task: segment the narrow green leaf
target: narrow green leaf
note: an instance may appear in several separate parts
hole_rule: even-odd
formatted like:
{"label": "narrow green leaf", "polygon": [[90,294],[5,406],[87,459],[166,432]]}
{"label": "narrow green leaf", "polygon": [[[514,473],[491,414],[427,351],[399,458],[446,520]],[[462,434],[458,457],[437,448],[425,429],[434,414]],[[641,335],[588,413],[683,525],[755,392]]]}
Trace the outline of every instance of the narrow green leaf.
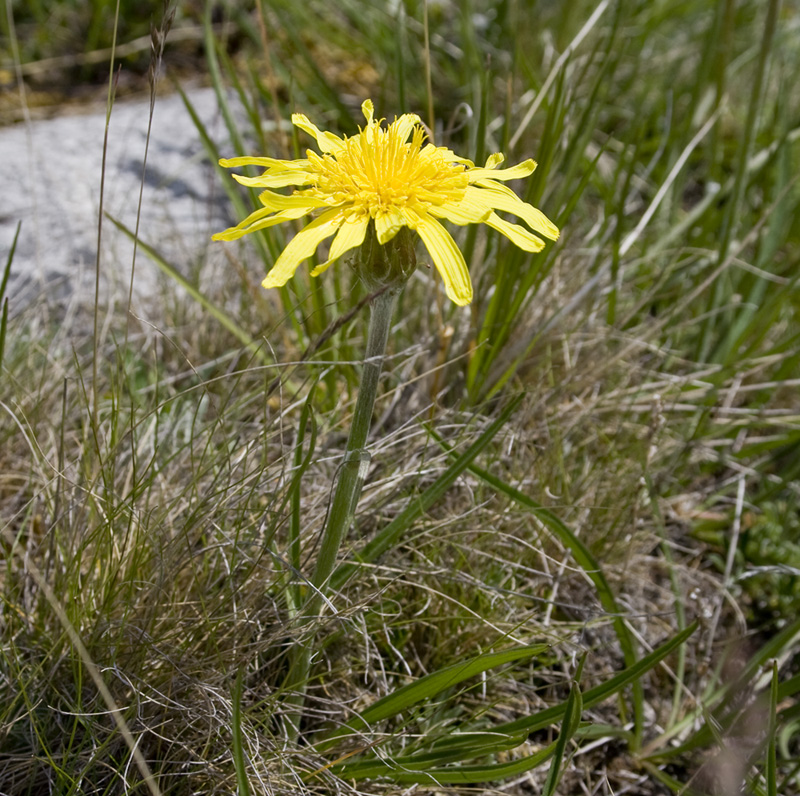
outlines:
{"label": "narrow green leaf", "polygon": [[[212,139],[188,97],[177,83],[176,88],[197,130],[208,157],[220,176],[220,183],[231,201],[237,217],[244,218],[249,214],[250,210],[243,200],[238,184],[232,179],[227,171],[218,165],[220,154],[218,147]],[[255,245],[264,266],[264,272],[270,269],[280,254],[280,230],[274,227],[269,234],[256,234],[249,236]],[[288,289],[285,285],[279,291],[284,311],[302,345],[308,345],[309,342],[302,323],[299,318],[300,308],[292,299]],[[253,205],[257,205],[257,190],[249,189]],[[236,153],[242,155],[246,153],[240,148]]]}
{"label": "narrow green leaf", "polygon": [[3,301],[2,315],[0,318],[0,369],[2,366],[3,361],[8,317],[8,298],[6,297]]}
{"label": "narrow green leaf", "polygon": [[773,661],[770,695],[770,707],[766,767],[767,796],[777,796],[777,771],[776,748],[777,726],[777,710],[779,689],[778,670],[777,661]]}
{"label": "narrow green leaf", "polygon": [[579,727],[582,708],[582,697],[577,683],[573,682],[568,700],[565,707],[565,713],[560,732],[556,744],[548,775],[541,796],[555,796],[557,787],[562,773],[562,765],[566,751],[567,745]]}
{"label": "narrow green leaf", "polygon": [[[262,362],[270,362],[270,359],[261,346],[224,311],[215,304],[193,285],[153,247],[139,239],[138,246],[161,270],[181,286],[225,328]],[[133,240],[135,236],[133,232],[121,222],[106,213],[106,217],[119,229]]]}
{"label": "narrow green leaf", "polygon": [[316,86],[318,93],[316,99],[337,112],[341,121],[346,120],[353,125],[352,112],[343,101],[340,92],[331,84],[324,70],[320,68],[318,56],[311,51],[307,44],[307,19],[302,16],[303,22],[299,27],[296,23],[296,16],[281,8],[280,4],[272,3],[271,9],[277,16],[285,34],[291,42],[291,46],[308,69],[311,74],[305,76],[303,90],[309,92]]}
{"label": "narrow green leaf", "polygon": [[[382,775],[388,761],[390,768],[414,771],[429,771],[435,768],[442,768],[445,764],[487,757],[512,750],[522,745],[527,739],[527,734],[512,738],[504,736],[491,742],[482,736],[473,746],[459,748],[452,750],[438,750],[410,755],[373,757],[353,763],[352,756],[344,763],[334,763],[330,768],[337,772],[346,767],[348,777],[359,778]],[[368,751],[367,747],[356,752]]]}
{"label": "narrow green leaf", "polygon": [[320,751],[329,747],[332,741],[343,735],[357,732],[373,723],[389,718],[429,698],[470,678],[496,667],[532,657],[548,650],[550,646],[543,644],[536,644],[493,653],[483,654],[426,675],[413,682],[398,689],[377,701],[344,727],[338,730],[316,748]]}
{"label": "narrow green leaf", "polygon": [[800,673],[779,684],[778,701],[780,702],[793,697],[800,691]]}
{"label": "narrow green leaf", "polygon": [[[438,782],[451,784],[488,781],[518,774],[538,766],[555,752],[557,741],[535,755],[507,764],[437,768],[436,764],[447,761],[466,760],[518,746],[534,731],[545,728],[560,720],[564,721],[569,735],[597,737],[597,731],[604,735],[615,734],[602,727],[577,728],[580,712],[572,693],[567,701],[531,716],[501,725],[490,731],[449,736],[436,742],[431,750],[422,754],[333,765],[331,770],[341,776],[358,780],[382,776],[403,783],[429,782],[432,775]],[[642,676],[688,639],[697,627],[695,623],[638,662],[635,666],[625,670],[606,682],[589,690],[583,695],[582,707],[590,707],[603,701]],[[572,722],[564,720],[567,715],[572,715]],[[617,727],[616,734],[626,738]],[[425,775],[412,773],[421,769]]]}
{"label": "narrow green leaf", "polygon": [[[524,397],[523,392],[511,400],[501,413],[466,451],[458,457],[448,469],[438,477],[432,485],[416,498],[410,501],[408,506],[370,541],[356,557],[359,563],[372,563],[394,546],[411,525],[442,497],[449,488],[471,463],[487,446],[509,419]],[[357,563],[347,563],[341,565],[334,573],[331,579],[332,590],[340,589],[358,567]]]}
{"label": "narrow green leaf", "polygon": [[[691,625],[632,666],[627,668],[607,681],[583,693],[583,709],[599,704],[631,683],[637,681],[689,638],[699,625],[696,621]],[[565,702],[529,716],[497,726],[485,737],[490,738],[503,734],[516,736],[524,732],[530,733],[547,727],[563,719],[567,706]],[[451,736],[437,742],[437,746],[449,747],[464,741],[456,736]],[[469,738],[470,743],[475,743],[477,733]]]}
{"label": "narrow green leaf", "polygon": [[17,225],[14,237],[11,245],[3,272],[2,279],[0,282],[0,302],[5,298],[5,293],[10,275],[11,267],[15,253],[21,228],[21,220]]}
{"label": "narrow green leaf", "polygon": [[723,712],[738,696],[761,668],[765,666],[770,659],[779,657],[782,651],[794,643],[800,632],[800,616],[765,643],[747,662],[737,677],[708,694],[698,708],[690,713],[661,736],[660,741],[662,748],[649,757],[654,760],[662,760],[685,754],[713,742],[714,733],[707,723],[702,726],[679,746],[665,748],[666,743],[672,738],[683,733],[686,728],[695,724],[697,719],[707,714],[717,723],[724,724]]}
{"label": "narrow green leaf", "polygon": [[[728,256],[742,217],[741,208],[748,182],[747,173],[761,109],[765,82],[773,52],[773,41],[779,18],[780,0],[769,0],[753,81],[746,119],[739,146],[731,200],[726,206],[726,212],[719,235],[719,248],[717,259],[719,263],[724,262]],[[731,323],[731,311],[728,305],[737,286],[737,280],[731,278],[730,273],[722,273],[715,282],[702,328],[698,356],[699,361],[706,361],[711,353],[715,335],[720,331],[724,332]]]}
{"label": "narrow green leaf", "polygon": [[648,772],[653,780],[659,782],[672,792],[684,796],[691,796],[687,794],[685,784],[661,769],[647,761],[642,761],[642,766],[644,770]]}
{"label": "narrow green leaf", "polygon": [[379,700],[361,714],[362,726],[388,718],[465,680],[495,667],[532,657],[548,650],[549,646],[545,644],[537,644],[524,647],[476,656],[476,657],[429,674],[412,683],[402,687],[391,694]]}
{"label": "narrow green leaf", "polygon": [[[300,488],[303,475],[311,463],[316,446],[317,430],[317,425],[313,410],[313,400],[316,386],[316,382],[310,389],[301,414],[295,451],[294,462],[294,473],[287,494],[291,502],[290,547],[290,561],[292,566],[299,571],[301,565],[300,556],[300,524],[301,520],[300,511]],[[307,454],[303,455],[303,449],[306,430],[310,420],[311,426],[311,431]],[[282,515],[282,506],[277,515]]]}
{"label": "narrow green leaf", "polygon": [[[576,561],[592,581],[597,591],[601,604],[606,612],[613,617],[613,623],[627,667],[633,666],[637,659],[635,641],[624,620],[623,613],[617,603],[612,590],[599,564],[585,545],[559,517],[531,498],[508,484],[501,479],[476,465],[471,463],[467,465],[470,471],[520,505],[532,511],[544,524],[571,552]],[[643,709],[644,699],[640,683],[634,683],[633,699],[635,730],[638,739],[641,735],[644,723]],[[453,451],[435,432],[431,432],[440,444],[448,453],[453,454]]]}
{"label": "narrow green leaf", "polygon": [[413,784],[434,785],[461,784],[465,785],[496,781],[524,773],[537,767],[547,760],[553,754],[557,741],[534,754],[511,762],[482,765],[475,765],[446,768],[427,767],[424,771],[415,771],[413,762],[401,760],[376,761],[369,766],[360,767],[343,765],[332,767],[332,771],[343,778],[357,780],[361,780],[382,777],[399,784]]}
{"label": "narrow green leaf", "polygon": [[250,796],[249,781],[247,775],[247,763],[243,743],[241,725],[242,718],[241,713],[241,702],[243,687],[241,667],[237,673],[232,700],[232,753],[236,776],[238,796]]}
{"label": "narrow green leaf", "polygon": [[204,20],[204,46],[209,75],[217,98],[218,104],[230,136],[235,148],[242,155],[244,151],[244,144],[228,100],[225,86],[223,82],[218,57],[218,49],[219,44],[215,36],[211,17],[214,6],[208,2],[205,7]]}

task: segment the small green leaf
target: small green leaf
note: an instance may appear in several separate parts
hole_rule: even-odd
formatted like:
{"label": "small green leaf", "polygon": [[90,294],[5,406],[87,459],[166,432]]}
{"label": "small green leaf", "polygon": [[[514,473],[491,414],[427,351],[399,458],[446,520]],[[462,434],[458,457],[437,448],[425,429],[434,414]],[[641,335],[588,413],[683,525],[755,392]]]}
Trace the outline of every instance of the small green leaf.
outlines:
{"label": "small green leaf", "polygon": [[414,682],[400,688],[377,701],[344,727],[338,730],[330,737],[317,746],[319,751],[328,748],[335,739],[347,734],[357,732],[373,723],[389,718],[467,679],[499,666],[532,657],[548,650],[550,646],[543,644],[537,644],[493,653],[483,654],[424,676]]}
{"label": "small green leaf", "polygon": [[21,220],[17,225],[14,237],[6,262],[3,272],[2,279],[0,279],[0,302],[5,298],[5,293],[10,275],[11,267],[15,253],[21,228]]}
{"label": "small green leaf", "polygon": [[241,703],[243,686],[242,679],[242,669],[238,670],[232,697],[232,753],[236,776],[238,796],[250,796],[249,782],[247,775],[247,763],[243,743],[241,727]]}
{"label": "small green leaf", "polygon": [[[525,393],[521,393],[511,400],[501,413],[469,448],[457,458],[449,468],[437,478],[435,482],[420,495],[409,502],[408,506],[372,539],[356,557],[360,563],[371,563],[392,548],[413,523],[439,499],[472,462],[487,446],[505,424],[519,405]],[[340,589],[359,565],[347,563],[340,566],[334,573],[331,579],[331,585],[334,590]]]}
{"label": "small green leaf", "polygon": [[[468,463],[468,470],[520,505],[530,510],[571,552],[576,561],[593,582],[604,610],[612,617],[614,626],[627,666],[633,667],[637,660],[636,645],[632,634],[625,622],[622,611],[600,566],[587,547],[567,525],[551,511],[494,475],[472,463]],[[633,694],[635,747],[637,744],[644,726],[644,696],[640,685],[634,681]],[[431,432],[443,449],[452,455],[453,451],[435,432]]]}
{"label": "small green leaf", "polygon": [[565,713],[562,725],[561,731],[557,740],[547,779],[542,792],[542,796],[555,796],[558,783],[562,773],[562,765],[567,745],[579,727],[582,708],[582,697],[577,683],[573,682],[568,700],[565,707]]}
{"label": "small green leaf", "polygon": [[379,777],[387,778],[398,784],[415,784],[432,785],[461,784],[466,785],[497,781],[524,773],[537,767],[547,760],[555,752],[557,741],[536,753],[511,762],[443,768],[429,767],[422,771],[414,771],[415,762],[401,759],[397,760],[374,761],[370,766],[334,766],[331,771],[346,779],[361,780]]}

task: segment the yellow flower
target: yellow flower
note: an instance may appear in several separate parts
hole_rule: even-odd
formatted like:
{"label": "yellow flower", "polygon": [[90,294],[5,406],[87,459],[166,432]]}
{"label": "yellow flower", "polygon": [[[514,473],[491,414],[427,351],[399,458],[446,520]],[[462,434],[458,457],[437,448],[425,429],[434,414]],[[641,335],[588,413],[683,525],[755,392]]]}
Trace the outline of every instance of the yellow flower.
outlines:
{"label": "yellow flower", "polygon": [[[322,209],[321,213],[289,242],[262,283],[265,288],[283,286],[294,274],[300,263],[312,255],[323,240],[335,234],[326,261],[310,272],[316,277],[346,252],[363,243],[370,221],[374,222],[378,243],[385,245],[404,226],[418,233],[445,283],[447,295],[459,306],[470,303],[473,293],[469,273],[460,250],[439,219],[462,225],[481,222],[503,234],[519,247],[532,253],[542,250],[545,242],[526,228],[502,219],[495,211],[512,214],[523,220],[534,232],[555,241],[560,231],[541,211],[519,199],[502,181],[530,176],[537,164],[531,159],[511,168],[497,169],[505,158],[499,153],[489,157],[483,169],[443,147],[424,144],[425,134],[417,114],[404,114],[385,128],[373,118],[373,104],[369,99],[361,105],[367,123],[358,135],[342,138],[319,129],[302,114],[293,114],[292,123],[315,138],[322,155],[308,149],[306,159],[288,161],[264,157],[241,157],[219,160],[222,167],[259,166],[266,168],[260,177],[233,176],[243,185],[265,188],[259,199],[263,206],[237,225],[213,236],[215,240],[230,240]],[[269,190],[293,185],[296,189],[288,196]]]}

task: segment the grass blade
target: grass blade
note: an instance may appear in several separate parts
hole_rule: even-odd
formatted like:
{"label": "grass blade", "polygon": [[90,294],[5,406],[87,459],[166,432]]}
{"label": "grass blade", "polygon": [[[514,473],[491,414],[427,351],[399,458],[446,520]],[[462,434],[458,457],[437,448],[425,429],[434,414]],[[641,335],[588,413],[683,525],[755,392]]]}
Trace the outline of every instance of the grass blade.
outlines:
{"label": "grass blade", "polygon": [[374,723],[391,717],[427,699],[470,678],[496,667],[532,657],[548,650],[548,645],[538,644],[487,654],[483,654],[426,675],[380,699],[321,744],[317,745],[318,750],[328,748],[333,740],[345,734],[358,731]]}
{"label": "grass blade", "polygon": [[[723,717],[719,714],[740,696],[745,687],[771,658],[776,658],[785,650],[791,648],[800,632],[800,616],[795,621],[788,625],[764,644],[746,663],[736,678],[708,694],[697,709],[693,711],[659,738],[659,744],[663,747],[669,739],[681,733],[686,727],[694,724],[700,716],[710,714],[714,721],[724,725]],[[664,748],[650,756],[654,761],[660,761],[687,753],[713,742],[715,733],[705,722],[700,728],[679,746]]]}
{"label": "grass blade", "polygon": [[557,740],[547,779],[542,792],[542,796],[555,796],[557,787],[562,773],[561,765],[563,761],[567,745],[579,727],[582,708],[582,697],[577,683],[573,682],[568,700],[565,709],[565,713],[561,731]]}
{"label": "grass blade", "polygon": [[633,665],[604,683],[587,691],[579,704],[573,691],[565,702],[533,715],[495,727],[490,731],[449,736],[436,742],[430,751],[421,754],[395,758],[366,760],[355,763],[335,764],[329,768],[340,776],[357,780],[379,777],[385,777],[399,783],[427,783],[433,777],[437,782],[451,784],[497,780],[533,769],[553,755],[561,738],[536,754],[510,763],[442,768],[436,768],[436,762],[467,760],[520,745],[532,732],[545,728],[559,721],[563,722],[564,746],[570,737],[584,731],[577,728],[581,709],[600,703],[641,677],[687,640],[698,626],[694,624]]}
{"label": "grass blade", "polygon": [[777,711],[779,687],[777,662],[773,660],[770,696],[770,704],[766,766],[767,796],[777,796],[777,772],[776,749],[777,725]]}
{"label": "grass blade", "polygon": [[[509,419],[522,400],[525,394],[518,394],[480,436],[464,453],[457,457],[453,464],[429,487],[419,496],[410,502],[406,508],[371,540],[357,556],[358,563],[372,563],[389,550],[422,514],[441,498],[455,481],[471,463],[487,446]],[[354,572],[358,565],[349,563],[340,566],[334,573],[331,579],[332,589],[339,589]]]}
{"label": "grass blade", "polygon": [[[138,245],[161,270],[183,288],[225,328],[262,362],[271,361],[261,346],[224,311],[215,304],[193,285],[153,247],[139,240]],[[106,214],[110,221],[121,231],[133,240],[135,239],[133,231],[112,216]]]}
{"label": "grass blade", "polygon": [[[695,622],[651,653],[607,681],[583,693],[583,708],[588,708],[600,703],[640,678],[686,641],[697,628],[699,623]],[[501,734],[516,736],[522,733],[531,733],[563,720],[567,706],[564,702],[530,716],[500,725],[494,728],[492,733],[487,733],[485,737],[491,740]],[[444,748],[464,743],[465,739],[451,737],[436,743]],[[474,734],[465,740],[473,744],[477,742],[479,734]]]}
{"label": "grass blade", "polygon": [[[613,617],[613,623],[627,667],[634,666],[637,660],[635,641],[623,618],[623,614],[615,598],[612,590],[600,566],[586,546],[563,521],[552,512],[531,498],[482,468],[470,463],[467,468],[474,474],[520,505],[530,510],[571,552],[574,558],[594,584],[603,609]],[[644,697],[641,684],[634,682],[633,703],[635,727],[634,734],[640,740],[644,722]],[[431,432],[443,448],[452,454],[452,449],[433,432]]]}
{"label": "grass blade", "polygon": [[232,751],[237,783],[237,796],[250,796],[249,780],[247,774],[247,763],[243,743],[241,724],[242,719],[241,712],[241,703],[243,687],[243,678],[241,667],[237,673],[232,700]]}
{"label": "grass blade", "polygon": [[[736,165],[732,195],[722,226],[717,262],[722,263],[726,260],[741,219],[741,209],[747,184],[747,166],[751,153],[761,108],[765,79],[773,51],[772,45],[778,21],[780,0],[769,0],[745,124]],[[737,283],[730,280],[727,274],[721,274],[716,281],[708,310],[708,319],[704,322],[699,345],[698,358],[702,361],[706,360],[712,352],[714,337],[718,329],[723,333],[731,322],[730,309],[720,313],[716,312],[730,301],[730,296],[736,291]]]}
{"label": "grass blade", "polygon": [[8,298],[4,298],[3,303],[2,315],[0,318],[0,368],[2,368],[6,335],[8,316]]}
{"label": "grass blade", "polygon": [[414,764],[406,761],[376,761],[367,766],[360,767],[343,765],[332,769],[337,775],[347,779],[360,780],[382,777],[389,779],[398,784],[451,785],[461,784],[465,785],[496,781],[521,774],[536,768],[544,762],[554,753],[557,741],[536,753],[512,762],[444,768],[427,768],[423,771],[413,771]]}
{"label": "grass blade", "polygon": [[0,302],[5,298],[5,293],[10,276],[11,268],[16,249],[21,228],[21,220],[17,225],[15,233],[3,272],[2,279],[0,282]]}

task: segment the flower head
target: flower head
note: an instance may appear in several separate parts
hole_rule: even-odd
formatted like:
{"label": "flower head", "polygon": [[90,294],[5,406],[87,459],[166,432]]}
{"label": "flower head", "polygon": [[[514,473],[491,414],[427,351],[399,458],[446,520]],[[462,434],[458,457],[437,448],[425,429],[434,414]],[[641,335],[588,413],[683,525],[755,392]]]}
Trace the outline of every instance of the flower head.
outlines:
{"label": "flower head", "polygon": [[[237,225],[213,236],[215,240],[236,240],[245,234],[323,210],[289,242],[262,283],[265,289],[284,285],[294,274],[300,263],[312,255],[322,241],[334,235],[326,261],[312,270],[312,277],[321,273],[346,252],[364,243],[369,223],[373,223],[378,243],[385,245],[405,226],[418,233],[443,279],[448,297],[460,306],[470,303],[473,294],[469,273],[460,250],[439,219],[462,225],[481,222],[503,234],[517,246],[529,252],[539,252],[545,245],[539,235],[556,241],[560,231],[542,212],[521,200],[502,182],[531,175],[537,165],[532,159],[505,170],[496,168],[505,160],[501,154],[491,155],[482,169],[444,147],[428,144],[418,115],[404,114],[385,127],[373,117],[373,104],[369,99],[361,105],[367,123],[356,136],[342,138],[319,129],[302,114],[293,114],[293,124],[315,138],[321,154],[308,150],[305,159],[287,161],[265,157],[241,157],[220,160],[222,167],[260,166],[266,169],[259,177],[233,176],[242,184],[266,189],[259,196],[262,206]],[[515,215],[528,225],[529,229],[501,218],[496,211]],[[290,196],[275,192],[272,188],[294,187]]]}

